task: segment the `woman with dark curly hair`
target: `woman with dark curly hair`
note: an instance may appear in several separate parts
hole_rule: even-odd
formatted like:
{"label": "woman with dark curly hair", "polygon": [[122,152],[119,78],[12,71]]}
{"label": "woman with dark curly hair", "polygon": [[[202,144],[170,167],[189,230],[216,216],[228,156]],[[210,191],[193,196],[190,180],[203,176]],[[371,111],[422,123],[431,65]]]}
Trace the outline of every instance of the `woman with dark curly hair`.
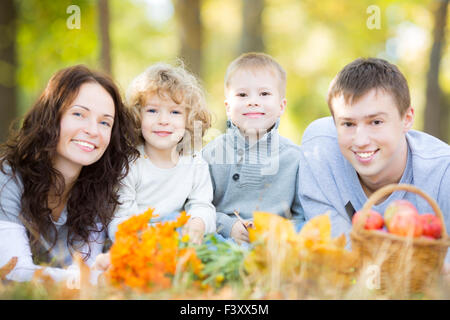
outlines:
{"label": "woman with dark curly hair", "polygon": [[[18,281],[29,281],[37,269],[45,268],[42,272],[57,281],[71,279],[79,273],[75,264],[71,264],[76,251],[89,266],[93,266],[97,255],[101,253],[105,242],[106,229],[119,202],[117,193],[120,181],[128,172],[128,163],[138,156],[135,146],[134,121],[124,106],[119,91],[113,81],[107,76],[78,65],[58,71],[50,80],[45,90],[25,117],[21,128],[12,134],[0,150],[0,267],[17,256],[17,263],[6,279]],[[39,263],[45,263],[49,267],[42,267]]]}

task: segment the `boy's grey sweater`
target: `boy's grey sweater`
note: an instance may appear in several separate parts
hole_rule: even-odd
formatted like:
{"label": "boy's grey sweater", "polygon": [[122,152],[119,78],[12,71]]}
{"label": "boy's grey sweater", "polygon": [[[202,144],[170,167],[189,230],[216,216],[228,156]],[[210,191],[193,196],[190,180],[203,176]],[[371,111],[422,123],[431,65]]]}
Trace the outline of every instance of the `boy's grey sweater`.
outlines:
{"label": "boy's grey sweater", "polygon": [[226,237],[230,237],[231,229],[237,219],[233,212],[236,210],[243,219],[253,219],[253,211],[266,211],[295,220],[296,224],[305,221],[297,190],[298,180],[298,170],[300,150],[293,142],[279,135],[277,130],[279,123],[279,119],[272,130],[267,133],[254,145],[250,146],[238,129],[231,121],[227,122],[227,132],[209,143],[203,150],[203,156],[209,165],[214,192],[213,203],[216,209],[217,232]]}

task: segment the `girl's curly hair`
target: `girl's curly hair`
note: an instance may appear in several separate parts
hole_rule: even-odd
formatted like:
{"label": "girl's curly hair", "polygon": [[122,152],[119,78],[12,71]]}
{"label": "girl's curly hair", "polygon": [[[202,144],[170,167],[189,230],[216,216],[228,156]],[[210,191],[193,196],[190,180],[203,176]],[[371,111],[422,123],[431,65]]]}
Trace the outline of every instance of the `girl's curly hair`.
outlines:
{"label": "girl's curly hair", "polygon": [[[199,132],[202,138],[207,130],[211,127],[211,114],[207,107],[206,99],[204,91],[197,78],[186,70],[183,66],[174,66],[164,63],[157,63],[149,67],[132,81],[127,90],[126,97],[126,105],[132,112],[137,122],[140,123],[141,119],[140,109],[145,106],[146,101],[150,95],[156,94],[161,98],[169,97],[177,104],[182,104],[186,109],[187,114],[186,121],[186,132],[183,138],[178,144],[178,151],[187,152],[187,148],[191,149],[195,145],[194,141]],[[141,133],[138,132],[142,144],[144,139]],[[138,128],[140,132],[140,124]]]}
{"label": "girl's curly hair", "polygon": [[[60,122],[63,112],[75,98],[84,83],[96,83],[102,86],[112,97],[115,107],[115,116],[109,144],[101,158],[96,162],[82,168],[78,178],[70,191],[66,205],[68,215],[66,225],[68,230],[67,239],[68,249],[73,250],[89,242],[90,233],[94,231],[103,231],[111,220],[115,209],[119,202],[117,193],[120,181],[127,173],[129,169],[128,163],[138,157],[138,151],[134,148],[138,139],[135,135],[133,118],[124,106],[118,89],[113,80],[107,75],[93,71],[82,65],[78,65],[60,70],[52,76],[45,90],[25,116],[22,125],[18,130],[12,131],[8,140],[0,148],[0,170],[6,174],[5,166],[10,166],[12,178],[16,180],[18,176],[23,184],[23,193],[21,197],[21,212],[19,217],[27,229],[33,254],[43,251],[39,238],[43,237],[51,246],[48,252],[57,244],[57,230],[52,220],[52,212],[48,205],[49,192],[54,189],[59,197],[63,194],[65,186],[62,174],[51,165],[55,155],[60,133]],[[102,223],[102,230],[97,230],[97,223]],[[89,258],[90,250],[85,258]]]}

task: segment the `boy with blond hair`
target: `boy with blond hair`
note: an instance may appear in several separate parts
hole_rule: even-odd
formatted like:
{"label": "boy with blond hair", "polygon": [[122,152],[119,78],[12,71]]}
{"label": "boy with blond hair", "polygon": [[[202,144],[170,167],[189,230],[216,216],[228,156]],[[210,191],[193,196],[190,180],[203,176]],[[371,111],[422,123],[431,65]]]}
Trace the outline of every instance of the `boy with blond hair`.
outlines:
{"label": "boy with blond hair", "polygon": [[203,155],[209,165],[214,191],[213,203],[216,207],[217,225],[217,232],[225,238],[232,238],[239,243],[249,241],[247,229],[248,225],[241,222],[236,215],[251,222],[254,211],[266,211],[294,220],[298,230],[304,218],[296,187],[298,180],[299,147],[289,140],[278,135],[280,116],[284,113],[287,103],[285,96],[286,84],[286,71],[270,56],[263,53],[247,53],[240,56],[229,65],[225,78],[225,104],[227,116],[227,133],[218,137],[204,148]]}

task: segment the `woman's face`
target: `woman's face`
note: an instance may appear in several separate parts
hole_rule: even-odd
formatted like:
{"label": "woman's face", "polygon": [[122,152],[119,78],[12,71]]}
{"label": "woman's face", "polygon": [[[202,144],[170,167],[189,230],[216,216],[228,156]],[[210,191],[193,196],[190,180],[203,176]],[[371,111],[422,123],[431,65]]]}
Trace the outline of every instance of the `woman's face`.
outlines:
{"label": "woman's face", "polygon": [[83,166],[91,165],[100,159],[108,146],[110,140],[112,129],[114,123],[115,109],[114,101],[108,92],[100,85],[96,83],[84,83],[80,88],[78,94],[62,115],[60,126],[60,134],[54,161],[54,166],[64,175],[78,175]]}

